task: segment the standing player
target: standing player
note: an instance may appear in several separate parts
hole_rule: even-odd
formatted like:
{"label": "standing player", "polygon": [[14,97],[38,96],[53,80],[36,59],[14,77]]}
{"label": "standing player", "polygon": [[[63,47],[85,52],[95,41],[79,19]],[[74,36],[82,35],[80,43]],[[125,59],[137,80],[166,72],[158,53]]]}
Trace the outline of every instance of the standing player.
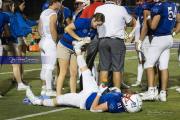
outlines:
{"label": "standing player", "polygon": [[40,75],[41,80],[45,81],[44,82],[44,86],[43,84],[41,94],[44,94],[48,96],[56,96],[56,91],[55,93],[52,89],[52,73],[54,69],[56,61],[56,50],[57,32],[57,12],[60,8],[61,4],[60,4],[59,0],[50,0],[49,3],[49,8],[45,10],[41,13],[40,20],[40,22],[38,26],[38,29],[41,36],[41,40],[39,44],[41,49],[42,65],[42,67]]}
{"label": "standing player", "polygon": [[[173,37],[174,36],[180,32],[180,11],[178,9],[177,19],[176,23],[177,23],[175,30],[173,33]],[[179,44],[178,55],[178,59],[180,63],[180,46]],[[180,93],[180,87],[175,90]]]}
{"label": "standing player", "polygon": [[[146,10],[144,6],[143,8],[143,4],[145,4],[144,1],[145,0],[138,0],[136,1],[137,7],[135,9],[135,14],[137,19],[135,33],[135,43],[140,39],[140,35],[141,29],[143,25],[143,11]],[[139,57],[138,61],[139,59],[138,64],[138,68],[137,79],[136,83],[135,83],[130,86],[139,86],[141,83],[143,72],[143,63],[144,61],[142,59],[142,53],[139,51],[137,51],[138,59]],[[131,33],[130,34],[131,36]]]}
{"label": "standing player", "polygon": [[102,94],[106,88],[100,87],[98,88],[97,84],[94,78],[91,74],[91,70],[87,68],[87,66],[80,49],[83,44],[83,40],[79,42],[73,42],[75,46],[74,47],[75,51],[77,55],[77,62],[81,72],[82,72],[83,82],[83,90],[79,93],[69,93],[62,95],[58,96],[54,99],[47,99],[41,100],[35,96],[29,88],[26,92],[26,95],[32,103],[34,105],[52,106],[63,105],[71,106],[81,108],[79,109],[84,109],[89,110],[92,112],[104,112],[119,113],[127,111],[128,112],[137,112],[141,110],[142,105],[142,101],[139,95],[135,94],[132,95],[128,94],[122,94],[119,89],[116,88],[115,90],[106,94]]}
{"label": "standing player", "polygon": [[170,54],[170,48],[172,45],[173,44],[172,31],[174,27],[176,18],[177,10],[175,3],[171,1],[163,2],[160,1],[162,0],[154,0],[155,4],[151,10],[151,16],[149,12],[149,14],[147,18],[148,22],[148,24],[150,27],[152,31],[153,38],[149,47],[148,50],[146,57],[146,61],[144,66],[147,71],[148,85],[149,88],[148,89],[147,94],[144,94],[141,99],[148,100],[156,98],[151,90],[153,88],[153,84],[155,79],[154,70],[153,68],[158,60],[159,62],[159,67],[161,74],[161,90],[158,97],[160,101],[164,101],[163,102],[167,101],[167,89],[169,77],[168,72],[168,65]]}

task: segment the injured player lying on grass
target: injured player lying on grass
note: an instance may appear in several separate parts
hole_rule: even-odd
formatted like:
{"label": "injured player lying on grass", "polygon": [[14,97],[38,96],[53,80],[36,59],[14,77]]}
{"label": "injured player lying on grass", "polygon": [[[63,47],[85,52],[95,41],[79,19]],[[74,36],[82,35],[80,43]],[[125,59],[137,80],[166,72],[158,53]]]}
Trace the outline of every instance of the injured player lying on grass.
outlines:
{"label": "injured player lying on grass", "polygon": [[[74,45],[74,49],[77,55],[77,62],[80,70],[83,77],[83,90],[79,93],[69,93],[62,95],[55,97],[57,98],[51,99],[40,99],[34,95],[30,88],[26,90],[26,95],[27,97],[33,105],[52,106],[59,106],[63,105],[77,107],[81,109],[84,109],[89,110],[92,112],[110,112],[115,113],[126,112],[137,112],[141,110],[142,106],[142,101],[139,95],[137,94],[125,94],[121,93],[120,89],[116,88],[110,89],[101,85],[100,84],[99,88],[91,72],[87,67],[85,60],[81,53],[81,46],[85,43],[82,41],[78,42],[73,42]],[[110,92],[103,93],[108,90]]]}

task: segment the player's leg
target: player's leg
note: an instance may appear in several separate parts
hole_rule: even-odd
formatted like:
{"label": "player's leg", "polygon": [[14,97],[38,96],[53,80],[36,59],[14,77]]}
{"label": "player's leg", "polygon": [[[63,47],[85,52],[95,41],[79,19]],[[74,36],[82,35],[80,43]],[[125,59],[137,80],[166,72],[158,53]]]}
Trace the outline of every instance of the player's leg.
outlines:
{"label": "player's leg", "polygon": [[[171,46],[172,42],[172,41],[167,38],[169,37],[154,37],[149,48],[148,49],[147,55],[145,55],[146,57],[146,61],[144,66],[145,66],[147,72],[148,84],[148,91],[146,93],[148,94],[144,94],[142,98],[144,100],[154,100],[155,96],[155,86],[154,88],[155,75],[154,68],[153,68],[161,55],[163,51]],[[163,40],[163,45],[162,43]]]}
{"label": "player's leg", "polygon": [[82,54],[80,48],[81,50],[81,46],[79,45],[77,44],[79,43],[74,43],[74,47],[77,57],[77,63],[79,68],[82,75],[83,85],[83,91],[90,92],[88,93],[97,91],[97,89],[98,87],[94,77],[93,77],[91,72],[90,69],[88,69],[86,62]]}
{"label": "player's leg", "polygon": [[121,86],[122,78],[122,74],[124,70],[124,63],[126,51],[126,47],[123,40],[121,39],[120,39],[114,38],[116,39],[112,39],[111,42],[109,42],[111,54],[111,58],[112,62],[110,70],[111,68],[113,72],[113,81],[114,87],[120,88]]}
{"label": "player's leg", "polygon": [[[56,96],[56,92],[52,90],[53,73],[54,67],[55,69],[56,57],[56,47],[55,43],[51,42],[53,43],[50,43],[46,41],[44,41],[44,45],[41,47],[42,51],[41,50],[42,60],[42,68],[41,73],[40,75],[42,80],[45,80],[46,86],[45,94],[48,96]],[[44,86],[42,86],[42,94],[44,90]],[[49,43],[48,47],[47,44],[47,43]]]}
{"label": "player's leg", "polygon": [[136,83],[131,85],[132,86],[139,86],[141,83],[142,78],[144,69],[143,66],[143,61],[141,60],[142,56],[141,57],[141,52],[137,52],[138,56],[139,59],[137,60],[139,60],[138,65],[137,73],[138,71],[137,75],[137,79]]}
{"label": "player's leg", "polygon": [[[21,72],[21,64],[18,64],[14,63],[13,65],[12,63],[13,73],[14,77],[17,82],[17,89],[18,91],[25,90],[26,90],[28,86],[23,83],[22,80],[23,80]],[[9,46],[8,53],[9,56],[18,56],[19,55],[19,51],[18,46],[16,43],[12,43],[10,42],[8,46]]]}
{"label": "player's leg", "polygon": [[66,74],[69,66],[69,62],[71,54],[70,51],[61,44],[58,44],[57,47],[57,56],[59,64],[60,71],[57,81],[56,92],[57,90],[57,96],[61,95],[62,93],[63,84],[65,79]]}
{"label": "player's leg", "polygon": [[70,89],[71,93],[76,93],[77,79],[77,73],[78,69],[77,64],[77,59],[75,54],[71,54],[70,63]]}
{"label": "player's leg", "polygon": [[99,62],[100,66],[100,75],[99,73],[100,77],[99,75],[100,81],[100,83],[107,84],[109,82],[108,79],[108,71],[110,71],[110,67],[112,62],[111,59],[111,54],[109,50],[109,45],[108,41],[110,41],[112,40],[108,38],[104,38],[100,40],[99,43],[99,49],[98,47],[99,53],[99,57],[100,61],[99,59],[100,64]]}
{"label": "player's leg", "polygon": [[167,50],[164,50],[159,59],[159,67],[161,75],[161,90],[159,95],[159,99],[160,101],[164,101],[165,103],[166,99],[167,90],[169,78],[168,66],[170,55],[170,49],[165,49]]}
{"label": "player's leg", "polygon": [[155,78],[155,74],[154,67],[156,63],[157,62],[160,55],[164,48],[164,45],[163,47],[160,40],[159,42],[157,37],[156,37],[152,40],[151,44],[147,50],[146,54],[145,55],[146,60],[144,66],[146,70],[146,73],[148,81],[148,91],[146,92],[145,93],[142,97],[143,100],[154,100],[155,96],[154,82]]}

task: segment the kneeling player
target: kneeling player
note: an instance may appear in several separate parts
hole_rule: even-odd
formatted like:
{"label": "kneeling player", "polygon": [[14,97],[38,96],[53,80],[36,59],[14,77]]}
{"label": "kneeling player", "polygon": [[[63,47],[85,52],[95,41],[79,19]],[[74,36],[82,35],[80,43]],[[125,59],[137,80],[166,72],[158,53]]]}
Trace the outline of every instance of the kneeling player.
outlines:
{"label": "kneeling player", "polygon": [[52,106],[63,105],[71,106],[81,108],[79,109],[84,109],[89,110],[92,112],[104,112],[106,111],[114,113],[118,113],[127,111],[130,112],[137,112],[141,110],[142,105],[142,101],[138,94],[132,94],[134,95],[126,94],[122,94],[119,89],[119,91],[113,91],[102,95],[103,91],[106,89],[101,86],[99,88],[94,78],[91,73],[91,72],[87,67],[86,63],[82,55],[81,56],[81,52],[80,47],[84,44],[83,41],[79,41],[81,42],[74,42],[74,48],[77,55],[77,61],[79,68],[82,73],[83,81],[83,90],[79,93],[70,93],[62,95],[60,95],[53,99],[46,99],[42,100],[38,98],[34,95],[30,89],[27,89],[26,94],[29,99],[32,103],[34,105]]}

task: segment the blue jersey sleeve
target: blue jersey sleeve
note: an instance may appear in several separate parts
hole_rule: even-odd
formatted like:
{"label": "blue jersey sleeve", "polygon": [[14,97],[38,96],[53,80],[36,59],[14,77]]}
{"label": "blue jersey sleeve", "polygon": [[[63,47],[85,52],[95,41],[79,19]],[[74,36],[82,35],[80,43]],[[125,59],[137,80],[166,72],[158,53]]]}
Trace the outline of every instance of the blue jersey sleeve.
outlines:
{"label": "blue jersey sleeve", "polygon": [[122,104],[119,100],[111,99],[112,100],[108,101],[108,111],[112,113],[116,113],[125,112],[125,110]]}
{"label": "blue jersey sleeve", "polygon": [[151,6],[150,3],[145,2],[145,3],[142,4],[142,9],[145,10],[149,10],[150,11],[151,10]]}
{"label": "blue jersey sleeve", "polygon": [[63,13],[64,11],[64,19],[71,18],[72,16],[72,14],[70,9],[65,7]]}
{"label": "blue jersey sleeve", "polygon": [[155,7],[152,7],[151,12],[152,16],[159,15],[161,15],[163,11],[163,8],[162,3],[158,3],[153,6]]}
{"label": "blue jersey sleeve", "polygon": [[27,19],[26,22],[28,25],[32,27],[32,26],[36,26],[38,23],[36,21]]}
{"label": "blue jersey sleeve", "polygon": [[74,24],[76,28],[76,30],[83,29],[90,29],[91,25],[91,22],[88,22],[88,19],[81,18],[77,18],[79,19],[75,20]]}

